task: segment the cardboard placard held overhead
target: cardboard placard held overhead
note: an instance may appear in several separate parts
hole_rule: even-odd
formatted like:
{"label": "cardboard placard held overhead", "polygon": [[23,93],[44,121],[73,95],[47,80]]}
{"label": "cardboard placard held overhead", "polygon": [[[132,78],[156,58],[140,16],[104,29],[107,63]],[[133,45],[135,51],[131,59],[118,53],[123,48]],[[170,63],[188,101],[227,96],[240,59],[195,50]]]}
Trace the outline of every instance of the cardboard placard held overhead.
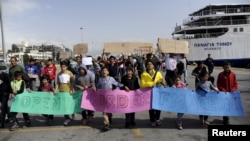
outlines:
{"label": "cardboard placard held overhead", "polygon": [[82,64],[87,65],[92,65],[93,64],[92,61],[92,57],[83,57],[82,60]]}
{"label": "cardboard placard held overhead", "polygon": [[65,59],[69,58],[69,56],[68,52],[60,52],[59,55],[60,60],[61,59]]}
{"label": "cardboard placard held overhead", "polygon": [[78,44],[74,45],[73,50],[73,54],[76,55],[83,55],[88,53],[88,44],[86,43],[82,43],[84,44]]}
{"label": "cardboard placard held overhead", "polygon": [[188,54],[189,52],[189,45],[187,41],[176,40],[170,39],[158,38],[158,50],[163,53],[173,53]]}
{"label": "cardboard placard held overhead", "polygon": [[144,54],[151,53],[153,50],[153,43],[134,42],[108,42],[104,43],[104,53],[129,53],[140,54]]}

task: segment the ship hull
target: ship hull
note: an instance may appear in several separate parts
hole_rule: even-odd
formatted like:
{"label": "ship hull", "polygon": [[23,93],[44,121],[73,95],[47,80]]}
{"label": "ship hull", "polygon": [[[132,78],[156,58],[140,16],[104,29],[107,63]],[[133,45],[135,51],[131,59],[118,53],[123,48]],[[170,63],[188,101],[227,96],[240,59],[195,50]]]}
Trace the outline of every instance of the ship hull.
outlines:
{"label": "ship hull", "polygon": [[233,67],[239,67],[244,68],[249,67],[250,61],[250,38],[249,40],[250,34],[250,25],[244,25],[244,28],[245,32],[237,33],[233,32],[233,27],[229,28],[229,32],[219,37],[215,38],[209,38],[187,39],[182,39],[189,42],[189,54],[187,54],[187,59],[191,61],[192,62],[204,61],[207,57],[208,54],[211,54],[211,56],[214,60],[216,62],[214,62],[216,66],[221,66],[225,61],[230,62]]}

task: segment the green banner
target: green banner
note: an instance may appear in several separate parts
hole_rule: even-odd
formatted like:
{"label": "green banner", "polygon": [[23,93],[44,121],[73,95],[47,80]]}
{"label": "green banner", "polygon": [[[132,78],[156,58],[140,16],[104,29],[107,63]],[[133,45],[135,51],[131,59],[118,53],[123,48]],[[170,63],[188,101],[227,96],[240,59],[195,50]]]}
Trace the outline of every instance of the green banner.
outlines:
{"label": "green banner", "polygon": [[25,93],[19,94],[15,96],[12,102],[10,111],[13,112],[27,113],[36,114],[42,114],[61,115],[65,115],[82,112],[80,111],[84,110],[80,107],[81,103],[83,91],[79,91],[75,92],[71,95],[69,93],[63,92],[59,92],[54,95],[53,93],[45,92],[40,92],[36,91],[28,92],[26,91]]}

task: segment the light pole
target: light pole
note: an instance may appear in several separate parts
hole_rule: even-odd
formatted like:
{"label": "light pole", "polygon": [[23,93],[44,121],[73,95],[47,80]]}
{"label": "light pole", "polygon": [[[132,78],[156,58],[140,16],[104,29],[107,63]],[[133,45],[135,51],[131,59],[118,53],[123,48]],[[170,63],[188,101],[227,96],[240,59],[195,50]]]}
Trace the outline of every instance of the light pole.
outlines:
{"label": "light pole", "polygon": [[2,47],[3,57],[3,61],[6,62],[5,51],[5,45],[4,34],[3,27],[3,23],[2,19],[3,21],[2,12],[2,1],[0,1],[0,19],[1,29],[2,43]]}
{"label": "light pole", "polygon": [[83,45],[83,38],[82,31],[83,29],[84,28],[80,27],[81,31],[81,39]]}

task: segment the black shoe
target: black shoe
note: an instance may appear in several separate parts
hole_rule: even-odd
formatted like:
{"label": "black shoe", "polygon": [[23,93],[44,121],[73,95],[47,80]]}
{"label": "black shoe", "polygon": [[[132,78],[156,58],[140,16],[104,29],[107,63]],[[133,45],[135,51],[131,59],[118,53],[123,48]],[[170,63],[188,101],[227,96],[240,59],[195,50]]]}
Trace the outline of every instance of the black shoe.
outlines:
{"label": "black shoe", "polygon": [[18,127],[19,129],[19,126],[17,122],[13,122],[15,123],[11,126],[10,131],[13,131],[17,129]]}
{"label": "black shoe", "polygon": [[108,125],[106,125],[103,127],[103,131],[107,131],[110,130],[110,126]]}
{"label": "black shoe", "polygon": [[135,126],[137,124],[133,121],[131,122],[130,122],[132,126]]}
{"label": "black shoe", "polygon": [[111,123],[112,125],[112,117],[108,117],[110,125]]}
{"label": "black shoe", "polygon": [[223,125],[230,125],[229,121],[223,121]]}
{"label": "black shoe", "polygon": [[28,121],[25,121],[25,126],[30,126],[31,123],[30,120],[26,120]]}

